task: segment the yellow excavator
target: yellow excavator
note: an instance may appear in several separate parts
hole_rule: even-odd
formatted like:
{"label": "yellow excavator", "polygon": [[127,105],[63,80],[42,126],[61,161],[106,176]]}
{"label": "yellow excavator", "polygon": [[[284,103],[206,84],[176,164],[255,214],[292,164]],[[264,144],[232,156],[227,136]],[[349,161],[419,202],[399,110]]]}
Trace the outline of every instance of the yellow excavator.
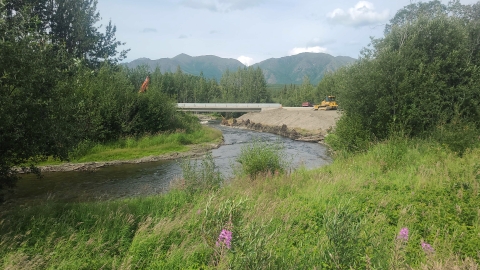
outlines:
{"label": "yellow excavator", "polygon": [[336,101],[335,96],[328,96],[319,104],[314,105],[314,110],[336,110],[338,107],[338,105]]}

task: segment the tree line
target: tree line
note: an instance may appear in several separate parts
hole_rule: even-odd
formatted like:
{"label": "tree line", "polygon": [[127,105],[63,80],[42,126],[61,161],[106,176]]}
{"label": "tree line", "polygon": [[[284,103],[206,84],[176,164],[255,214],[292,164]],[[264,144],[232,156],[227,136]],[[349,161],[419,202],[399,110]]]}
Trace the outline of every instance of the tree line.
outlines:
{"label": "tree line", "polygon": [[180,103],[225,103],[229,102],[234,103],[260,103],[271,102],[270,94],[268,93],[266,81],[264,77],[263,72],[260,68],[247,67],[239,68],[235,71],[226,70],[218,83],[215,79],[206,79],[202,73],[198,76],[184,73],[179,66],[175,72],[161,72],[158,66],[152,73],[147,66],[140,66],[132,69],[128,69],[128,73],[136,78],[136,84],[141,83],[146,76],[150,76],[150,87],[155,88]]}

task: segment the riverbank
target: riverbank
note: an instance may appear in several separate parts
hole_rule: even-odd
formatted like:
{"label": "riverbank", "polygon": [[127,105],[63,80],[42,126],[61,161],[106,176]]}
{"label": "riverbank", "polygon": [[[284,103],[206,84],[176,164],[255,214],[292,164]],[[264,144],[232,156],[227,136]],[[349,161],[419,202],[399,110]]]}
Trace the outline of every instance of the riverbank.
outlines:
{"label": "riverbank", "polygon": [[124,164],[132,164],[165,160],[171,160],[180,158],[201,156],[209,150],[218,148],[223,143],[222,131],[202,125],[202,129],[192,134],[186,134],[181,132],[170,134],[164,134],[136,139],[127,139],[105,145],[97,145],[86,151],[84,155],[78,157],[72,162],[52,164],[41,164],[37,167],[43,172],[85,171],[95,170],[101,167]]}
{"label": "riverbank", "polygon": [[152,162],[164,160],[172,160],[181,158],[192,157],[199,157],[204,155],[208,151],[220,147],[222,143],[212,143],[210,144],[205,144],[188,146],[187,145],[188,149],[182,152],[175,152],[166,154],[158,155],[153,155],[131,160],[118,160],[99,162],[66,163],[54,165],[47,165],[39,166],[39,169],[43,172],[54,172],[77,171],[90,171],[95,170],[102,167],[115,165],[128,164],[135,164],[148,162]]}
{"label": "riverbank", "polygon": [[[309,171],[300,169],[289,174],[268,175],[254,179],[238,177],[219,189],[192,194],[181,188],[174,189],[165,195],[98,202],[61,204],[49,201],[35,206],[21,206],[0,216],[0,257],[0,269],[46,269],[50,268],[75,269],[82,268],[99,269],[107,265],[112,268],[169,269],[179,268],[192,269],[316,269],[478,269],[480,260],[478,253],[480,226],[479,168],[480,150],[475,149],[460,157],[436,143],[401,139],[375,145],[366,152],[338,159],[331,165]],[[229,230],[227,247],[225,237],[219,237],[223,230]]]}

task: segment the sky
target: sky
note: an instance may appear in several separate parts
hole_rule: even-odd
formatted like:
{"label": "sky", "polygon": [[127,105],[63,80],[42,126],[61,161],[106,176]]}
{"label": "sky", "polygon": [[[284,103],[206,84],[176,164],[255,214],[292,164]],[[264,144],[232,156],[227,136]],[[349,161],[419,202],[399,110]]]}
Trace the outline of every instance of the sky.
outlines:
{"label": "sky", "polygon": [[[121,48],[130,50],[124,62],[129,62],[142,57],[153,59],[170,58],[182,53],[192,56],[215,55],[220,57],[237,59],[248,66],[270,58],[279,58],[305,52],[322,52],[337,56],[349,56],[357,59],[361,49],[368,46],[371,37],[382,38],[385,25],[397,11],[415,0],[370,0],[366,1],[350,0],[327,1],[323,0],[134,0],[98,0],[97,9],[102,17],[101,24],[106,25],[110,19],[117,29],[116,36],[118,40],[127,43]],[[461,0],[461,4],[473,4],[479,0]],[[449,0],[441,0],[446,4]]]}

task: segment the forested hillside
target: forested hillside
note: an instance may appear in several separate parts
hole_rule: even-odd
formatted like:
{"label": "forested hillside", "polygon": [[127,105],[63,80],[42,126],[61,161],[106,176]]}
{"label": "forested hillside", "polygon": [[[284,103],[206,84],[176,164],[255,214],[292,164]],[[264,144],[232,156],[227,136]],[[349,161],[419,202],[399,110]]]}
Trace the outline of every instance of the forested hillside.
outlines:
{"label": "forested hillside", "polygon": [[335,71],[339,68],[355,62],[355,59],[350,57],[342,56],[335,57],[324,53],[301,53],[296,55],[279,58],[274,58],[268,59],[254,65],[254,67],[260,67],[264,73],[268,84],[301,84],[304,80],[305,77],[309,77],[313,84],[318,84],[326,73]]}
{"label": "forested hillside", "polygon": [[[350,57],[342,56],[335,57],[324,53],[303,53],[296,55],[288,56],[280,58],[272,58],[253,65],[254,69],[258,67],[263,71],[267,84],[301,84],[306,76],[310,78],[313,84],[317,84],[323,77],[326,73],[334,71],[343,66],[353,63],[355,59]],[[237,60],[217,57],[212,55],[192,57],[185,54],[181,54],[173,58],[164,58],[156,60],[151,60],[147,58],[141,58],[125,64],[128,68],[135,68],[144,65],[148,66],[152,72],[158,66],[162,73],[169,72],[174,72],[179,68],[185,73],[190,75],[203,76],[208,79],[214,79],[219,82],[224,72],[228,71],[235,71],[246,66]]]}
{"label": "forested hillside", "polygon": [[152,71],[159,67],[162,73],[171,72],[175,72],[179,66],[183,73],[198,76],[203,76],[208,79],[214,79],[218,82],[221,78],[222,74],[227,70],[234,71],[245,66],[240,61],[233,59],[221,58],[217,56],[211,55],[193,57],[186,54],[181,54],[171,58],[163,58],[156,60],[152,60],[148,58],[139,58],[125,64],[128,68],[135,68],[139,66],[145,65],[149,67],[150,71]]}

